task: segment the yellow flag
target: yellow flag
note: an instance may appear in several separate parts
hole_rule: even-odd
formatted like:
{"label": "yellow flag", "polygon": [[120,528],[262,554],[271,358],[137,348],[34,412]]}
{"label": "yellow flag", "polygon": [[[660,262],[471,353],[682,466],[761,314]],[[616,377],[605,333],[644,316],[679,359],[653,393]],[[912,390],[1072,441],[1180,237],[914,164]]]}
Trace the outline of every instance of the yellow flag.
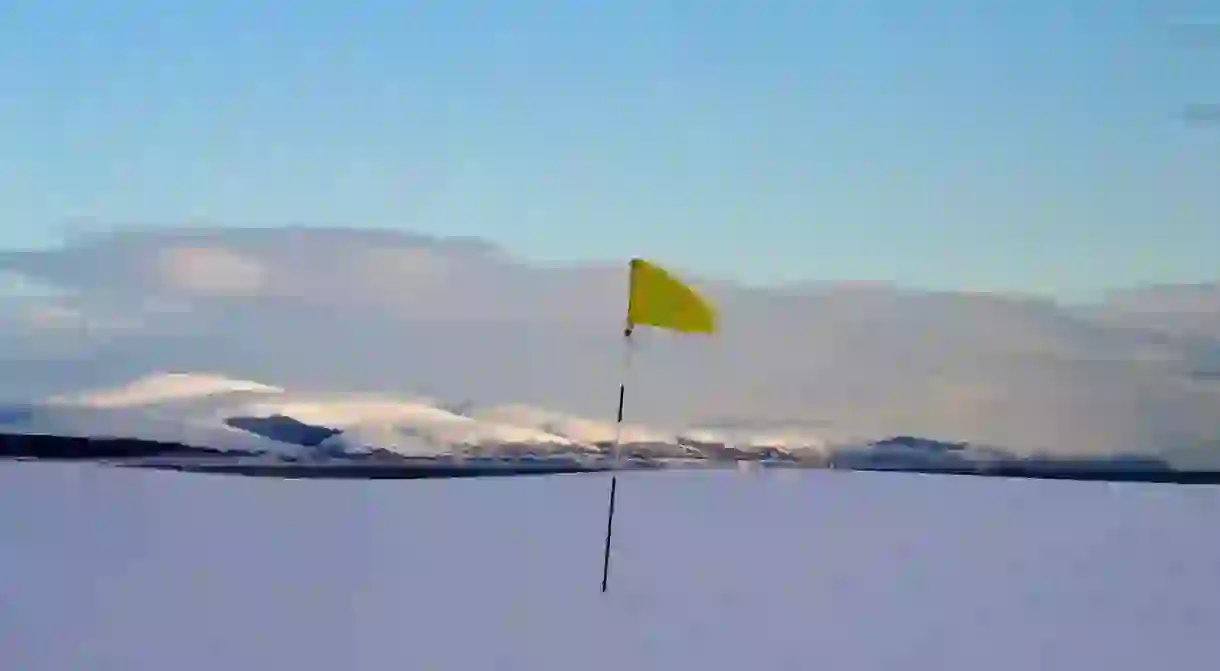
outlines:
{"label": "yellow flag", "polygon": [[716,329],[716,315],[711,305],[691,288],[663,269],[642,259],[633,259],[630,263],[630,283],[627,322],[629,330],[636,325],[646,325],[686,333],[713,333]]}

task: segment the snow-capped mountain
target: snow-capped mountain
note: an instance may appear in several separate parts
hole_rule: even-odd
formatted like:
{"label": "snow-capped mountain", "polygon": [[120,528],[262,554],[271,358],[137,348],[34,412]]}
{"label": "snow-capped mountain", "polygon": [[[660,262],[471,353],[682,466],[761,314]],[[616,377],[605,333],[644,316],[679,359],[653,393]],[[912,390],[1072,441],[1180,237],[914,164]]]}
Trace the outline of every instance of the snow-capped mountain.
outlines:
{"label": "snow-capped mountain", "polygon": [[0,408],[0,433],[91,438],[126,438],[206,448],[223,452],[249,452],[293,456],[301,451],[299,446],[187,415],[170,416],[143,408],[90,407],[51,403]]}
{"label": "snow-capped mountain", "polygon": [[[356,458],[377,454],[401,457],[564,455],[570,457],[604,455],[610,450],[616,434],[615,424],[519,404],[479,407],[470,403],[448,404],[424,397],[290,390],[270,384],[206,373],[161,373],[141,377],[122,385],[53,396],[38,403],[0,408],[0,434],[133,439],[221,451],[262,454],[299,461]],[[636,424],[625,424],[618,432],[621,454],[652,459],[701,459],[715,462],[779,458],[814,465],[849,468],[956,469],[1008,463],[1022,458],[998,448],[908,436],[849,439],[803,426],[754,424],[727,426],[722,422],[707,427],[665,428]]]}
{"label": "snow-capped mountain", "polygon": [[[575,418],[561,426],[573,432],[570,436],[547,430],[539,417],[552,417],[547,412],[521,408],[519,412],[488,409],[476,416],[460,415],[428,399],[374,394],[294,393],[277,386],[205,373],[160,373],[140,378],[116,387],[56,395],[20,411],[11,408],[4,428],[12,432],[53,433],[57,435],[122,437],[181,442],[203,447],[285,453],[359,453],[379,449],[410,456],[440,455],[457,452],[494,453],[517,451],[558,452],[597,452],[596,442],[611,437],[613,429]],[[654,431],[631,428],[626,437],[666,440]],[[306,440],[301,426],[327,432],[322,440]]]}
{"label": "snow-capped mountain", "polygon": [[[380,394],[295,392],[277,386],[209,373],[157,373],[114,387],[56,395],[0,420],[7,431],[63,435],[121,437],[175,442],[224,450],[244,450],[300,456],[358,454],[377,449],[408,456],[544,453],[591,454],[604,452],[616,436],[615,424],[518,404],[467,408],[461,412],[429,398]],[[701,456],[700,445],[726,445],[738,450],[824,451],[829,444],[815,436],[734,436],[709,430],[664,428],[628,423],[617,434],[625,452],[657,456]]]}

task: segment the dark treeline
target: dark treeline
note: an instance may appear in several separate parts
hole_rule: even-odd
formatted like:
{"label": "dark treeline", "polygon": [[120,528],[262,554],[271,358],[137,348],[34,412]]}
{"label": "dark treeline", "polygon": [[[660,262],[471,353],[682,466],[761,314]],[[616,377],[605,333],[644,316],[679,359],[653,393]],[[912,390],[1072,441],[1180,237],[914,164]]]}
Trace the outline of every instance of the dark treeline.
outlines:
{"label": "dark treeline", "polygon": [[233,452],[225,452],[175,443],[126,438],[78,437],[47,435],[33,435],[0,433],[0,458],[30,458],[54,460],[81,460],[126,459],[158,457],[188,457],[233,455]]}
{"label": "dark treeline", "polygon": [[457,478],[540,475],[596,472],[606,469],[591,465],[583,465],[573,461],[539,462],[464,463],[416,460],[412,462],[392,463],[368,463],[359,461],[326,464],[213,462],[209,463],[152,463],[141,465],[146,468],[197,473],[222,474],[289,479],[358,479],[371,480],[394,479]]}
{"label": "dark treeline", "polygon": [[1215,485],[1220,484],[1220,471],[1180,470],[1169,468],[1157,468],[1145,469],[1108,467],[1104,465],[1063,467],[1052,462],[1039,461],[1026,464],[1014,462],[980,468],[944,467],[887,468],[860,466],[850,469],[861,471],[918,473],[986,477],[1088,481],[1159,483],[1169,484],[1200,484]]}

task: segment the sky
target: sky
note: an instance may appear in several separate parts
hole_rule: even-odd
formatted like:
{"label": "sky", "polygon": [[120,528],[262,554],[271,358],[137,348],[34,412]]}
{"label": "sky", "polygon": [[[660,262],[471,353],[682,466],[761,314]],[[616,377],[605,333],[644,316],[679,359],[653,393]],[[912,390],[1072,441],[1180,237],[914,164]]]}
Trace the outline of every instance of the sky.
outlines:
{"label": "sky", "polygon": [[0,0],[0,248],[47,247],[80,228],[195,223],[232,226],[318,225],[387,228],[485,238],[532,260],[566,262],[647,256],[689,271],[761,284],[830,280],[887,281],[915,287],[1036,292],[1072,297],[1143,283],[1206,282],[1220,280],[1220,127],[1184,124],[1185,106],[1220,101],[1220,42],[1185,38],[1181,27],[1220,20],[1220,8],[1203,3],[1028,0],[983,8],[956,2],[733,2],[634,0],[595,2],[332,2]]}

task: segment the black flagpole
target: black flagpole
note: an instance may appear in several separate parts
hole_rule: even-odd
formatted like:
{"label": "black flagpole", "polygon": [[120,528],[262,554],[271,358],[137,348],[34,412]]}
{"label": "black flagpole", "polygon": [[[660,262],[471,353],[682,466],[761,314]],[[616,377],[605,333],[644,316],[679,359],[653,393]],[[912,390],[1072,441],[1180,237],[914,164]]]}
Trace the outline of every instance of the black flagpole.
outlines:
{"label": "black flagpole", "polygon": [[[604,545],[603,572],[601,587],[602,594],[607,591],[610,554],[613,520],[615,509],[617,477],[612,470],[612,478],[609,497],[608,513]],[[617,415],[611,465],[611,469],[617,469],[619,460],[619,450],[622,426],[625,395],[625,380],[620,382]],[[632,329],[630,325],[624,331],[625,345],[629,356],[630,350]]]}

